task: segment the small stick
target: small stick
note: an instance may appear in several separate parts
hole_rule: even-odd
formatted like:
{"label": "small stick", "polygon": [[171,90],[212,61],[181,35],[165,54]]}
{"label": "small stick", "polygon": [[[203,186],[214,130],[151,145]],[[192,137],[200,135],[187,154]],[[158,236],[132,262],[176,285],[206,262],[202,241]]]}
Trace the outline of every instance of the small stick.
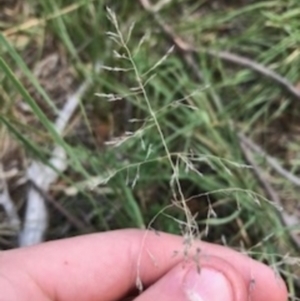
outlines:
{"label": "small stick", "polygon": [[80,231],[84,233],[88,232],[91,230],[92,232],[92,229],[87,229],[87,225],[86,225],[80,220],[75,216],[71,214],[59,203],[47,193],[44,191],[33,182],[30,183],[33,185],[33,186],[43,198],[45,200],[49,203],[66,218],[69,222],[71,224]]}
{"label": "small stick", "polygon": [[[282,203],[278,195],[274,189],[271,185],[265,178],[261,169],[257,164],[254,159],[252,154],[245,143],[241,141],[240,146],[244,156],[247,162],[253,167],[252,170],[259,182],[266,192],[268,196],[274,203],[278,207],[283,208]],[[299,219],[295,215],[291,215],[287,213],[284,209],[280,209],[279,213],[283,222],[285,226],[289,228],[294,227],[300,224]],[[300,248],[300,236],[294,231],[290,229],[289,234],[292,240],[299,250]]]}
{"label": "small stick", "polygon": [[[27,195],[27,203],[23,228],[19,235],[19,246],[28,246],[37,244],[43,241],[46,230],[48,226],[48,215],[44,197],[33,187],[29,187]],[[37,187],[39,187],[42,191],[47,192],[51,184],[57,180],[59,172],[64,172],[67,167],[67,155],[65,149],[59,145],[55,145],[48,165],[35,161],[33,161],[26,171],[27,179]],[[66,103],[60,112],[55,123],[55,127],[58,134],[62,135],[65,128],[78,106],[81,98],[90,85],[90,78],[82,84],[76,92],[67,99]],[[99,62],[96,66],[95,71],[99,72],[101,68]],[[50,167],[51,165],[54,169]]]}
{"label": "small stick", "polygon": [[229,52],[225,51],[221,51],[207,50],[206,52],[210,55],[218,58],[222,60],[226,61],[251,69],[256,72],[260,74],[273,80],[278,83],[284,88],[292,95],[296,98],[300,100],[300,90],[296,87],[286,78],[280,75],[271,69],[246,57]]}
{"label": "small stick", "polygon": [[264,157],[269,165],[282,176],[295,185],[300,186],[300,178],[291,173],[282,167],[276,158],[274,158],[269,155],[258,145],[253,141],[241,133],[238,133],[238,136],[241,141],[248,147],[259,154]]}

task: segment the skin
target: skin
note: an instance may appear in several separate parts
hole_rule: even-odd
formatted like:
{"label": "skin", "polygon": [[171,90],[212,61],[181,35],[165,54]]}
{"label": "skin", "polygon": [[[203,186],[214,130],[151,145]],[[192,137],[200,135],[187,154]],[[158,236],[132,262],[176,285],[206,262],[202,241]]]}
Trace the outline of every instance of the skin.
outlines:
{"label": "skin", "polygon": [[[45,243],[32,247],[0,252],[0,301],[30,301],[34,300],[45,301],[71,301],[75,300],[88,301],[107,301],[120,300],[125,297],[135,289],[138,269],[138,258],[140,258],[140,278],[146,290],[136,299],[142,301],[157,299],[170,300],[186,300],[181,292],[181,285],[190,269],[196,269],[198,264],[202,268],[209,268],[219,271],[229,280],[233,294],[232,301],[287,301],[287,291],[284,282],[268,267],[228,248],[203,242],[199,242],[189,250],[189,254],[198,254],[199,258],[196,263],[192,260],[185,262],[182,255],[184,249],[182,237],[161,233],[157,234],[140,230],[122,230],[95,234]],[[174,257],[174,251],[181,251],[178,255]],[[170,285],[174,285],[174,290],[170,290]]]}

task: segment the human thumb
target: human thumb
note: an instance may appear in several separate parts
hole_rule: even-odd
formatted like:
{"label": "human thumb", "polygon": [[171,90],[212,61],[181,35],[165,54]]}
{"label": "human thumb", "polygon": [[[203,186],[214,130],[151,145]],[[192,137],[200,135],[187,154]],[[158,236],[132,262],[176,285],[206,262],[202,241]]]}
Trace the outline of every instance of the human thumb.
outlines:
{"label": "human thumb", "polygon": [[247,285],[242,277],[231,264],[220,258],[211,256],[202,260],[198,263],[192,262],[183,262],[179,264],[171,270],[141,294],[134,300],[141,301],[158,301],[162,300],[167,301],[237,301],[247,301]]}

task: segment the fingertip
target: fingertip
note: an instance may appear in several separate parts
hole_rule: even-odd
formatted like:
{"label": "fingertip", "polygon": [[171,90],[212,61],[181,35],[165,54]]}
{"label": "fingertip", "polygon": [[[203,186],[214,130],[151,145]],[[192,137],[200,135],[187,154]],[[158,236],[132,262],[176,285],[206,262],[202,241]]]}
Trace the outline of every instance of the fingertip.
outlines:
{"label": "fingertip", "polygon": [[198,270],[198,266],[194,261],[186,262],[182,262],[178,264],[159,280],[151,286],[135,300],[139,301],[157,300],[172,301],[195,301],[199,300],[204,301],[247,301],[247,293],[246,284],[241,274],[231,265],[224,260],[216,257],[212,257],[208,259],[204,258],[200,259],[201,271]]}

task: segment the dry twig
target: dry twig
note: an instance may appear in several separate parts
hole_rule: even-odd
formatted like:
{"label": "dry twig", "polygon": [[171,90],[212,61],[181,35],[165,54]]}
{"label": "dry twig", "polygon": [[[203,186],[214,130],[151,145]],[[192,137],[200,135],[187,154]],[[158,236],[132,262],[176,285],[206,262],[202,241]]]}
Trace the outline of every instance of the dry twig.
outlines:
{"label": "dry twig", "polygon": [[258,145],[253,141],[240,132],[238,136],[241,141],[248,147],[263,157],[264,157],[268,164],[276,171],[282,176],[295,185],[300,186],[300,178],[291,173],[282,167],[278,160],[270,156]]}
{"label": "dry twig", "polygon": [[[28,181],[34,184],[29,188],[27,196],[27,204],[23,229],[19,236],[19,246],[27,246],[37,244],[43,241],[44,235],[48,225],[48,219],[46,206],[44,196],[35,188],[38,187],[42,191],[47,192],[51,184],[57,180],[59,173],[64,172],[67,167],[67,155],[65,149],[57,144],[54,148],[49,164],[46,165],[36,161],[33,161],[26,172]],[[65,105],[60,112],[55,124],[56,132],[61,135],[65,129],[68,122],[78,106],[81,98],[88,88],[90,84],[90,80],[86,80],[75,93],[68,98]],[[95,67],[97,72],[100,70],[100,65]]]}
{"label": "dry twig", "polygon": [[44,191],[41,190],[40,187],[36,186],[35,183],[31,183],[36,190],[40,193],[44,200],[51,204],[54,208],[64,216],[68,221],[68,222],[76,228],[83,233],[92,232],[94,232],[93,229],[90,229],[91,227],[87,225],[80,220],[75,216],[68,212],[63,206]]}
{"label": "dry twig", "polygon": [[[259,182],[266,192],[268,196],[274,203],[277,207],[282,208],[279,212],[282,220],[284,224],[287,228],[291,228],[299,226],[299,220],[296,216],[288,214],[283,208],[281,200],[278,195],[274,189],[264,176],[262,171],[255,161],[251,152],[243,141],[241,140],[240,145],[245,158],[249,164],[253,167],[252,169]],[[300,249],[300,236],[297,232],[292,229],[288,231],[292,240],[296,246]]]}

